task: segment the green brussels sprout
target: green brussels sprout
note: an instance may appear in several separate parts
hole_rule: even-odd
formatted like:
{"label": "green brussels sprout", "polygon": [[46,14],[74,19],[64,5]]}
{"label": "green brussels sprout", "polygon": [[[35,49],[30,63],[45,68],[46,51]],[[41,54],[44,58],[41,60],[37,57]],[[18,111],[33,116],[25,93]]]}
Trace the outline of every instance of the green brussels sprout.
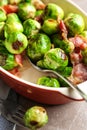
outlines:
{"label": "green brussels sprout", "polygon": [[73,53],[73,51],[75,47],[73,43],[67,39],[68,40],[62,40],[60,36],[57,35],[59,34],[56,34],[52,36],[52,43],[55,45],[53,46],[59,48],[63,49],[66,54],[70,54],[72,51]]}
{"label": "green brussels sprout", "polygon": [[26,112],[24,116],[24,120],[25,126],[29,127],[30,128],[32,129],[30,130],[36,130],[36,129],[41,127],[48,123],[48,116],[46,111],[45,108],[44,108],[40,106],[34,106],[30,108],[29,108]]}
{"label": "green brussels sprout", "polygon": [[39,33],[35,35],[29,39],[28,47],[27,50],[27,54],[29,57],[33,62],[37,62],[38,60],[42,59],[42,58],[47,51],[50,50],[51,46],[51,43],[50,38],[45,34]]}
{"label": "green brussels sprout", "polygon": [[27,2],[23,2],[25,3],[20,3],[18,6],[18,16],[19,16],[21,20],[25,20],[29,18],[34,18],[36,13],[36,11],[35,7],[31,4]]}
{"label": "green brussels sprout", "polygon": [[81,54],[82,52],[83,61],[87,66],[87,48],[86,48],[83,50],[82,50]]}
{"label": "green brussels sprout", "polygon": [[5,10],[4,12],[1,8],[0,11],[0,22],[4,22],[6,19],[7,18],[6,15]]}
{"label": "green brussels sprout", "polygon": [[86,30],[81,33],[79,34],[85,38],[87,38],[87,31]]}
{"label": "green brussels sprout", "polygon": [[15,54],[19,54],[23,52],[26,48],[28,44],[28,42],[27,38],[23,33],[19,32],[16,32],[9,34],[9,38],[8,36],[4,43],[5,46],[10,53]]}
{"label": "green brussels sprout", "polygon": [[45,20],[42,26],[42,29],[46,34],[51,35],[58,32],[58,24],[57,20],[52,19],[49,19]]}
{"label": "green brussels sprout", "polygon": [[8,70],[10,70],[17,66],[19,65],[16,63],[14,55],[8,52],[6,48],[2,45],[0,43],[0,66],[5,69]]}
{"label": "green brussels sprout", "polygon": [[8,4],[8,0],[0,0],[0,6],[3,6]]}
{"label": "green brussels sprout", "polygon": [[69,77],[71,75],[72,71],[72,66],[67,66],[63,68],[61,68],[57,71],[59,72],[65,77]]}
{"label": "green brussels sprout", "polygon": [[66,17],[64,21],[66,26],[69,31],[69,34],[73,36],[76,34],[80,34],[84,29],[85,28],[85,24],[82,16],[78,14],[73,13],[69,13],[67,17]]}
{"label": "green brussels sprout", "polygon": [[37,21],[32,19],[29,19],[25,20],[23,24],[24,32],[24,33],[28,38],[37,33],[38,33],[41,27],[40,23]]}
{"label": "green brussels sprout", "polygon": [[18,14],[12,13],[11,13],[7,15],[7,18],[6,23],[4,29],[5,37],[7,38],[8,37],[10,33],[17,32],[23,32],[23,27],[21,22],[17,15]]}
{"label": "green brussels sprout", "polygon": [[37,63],[37,67],[38,66],[42,68],[51,69],[56,71],[62,69],[68,65],[68,58],[64,51],[62,49],[58,48],[53,48],[55,49],[51,49],[46,53],[45,54],[43,59],[38,61]]}
{"label": "green brussels sprout", "polygon": [[58,18],[63,19],[64,15],[64,13],[63,9],[59,6],[53,3],[48,3],[44,10],[44,18],[45,20],[50,18],[58,20],[56,19]]}
{"label": "green brussels sprout", "polygon": [[0,22],[0,39],[4,39],[4,30],[5,22]]}
{"label": "green brussels sprout", "polygon": [[60,83],[59,82],[56,78],[44,76],[40,78],[39,78],[37,82],[37,84],[46,86],[51,87],[59,88],[60,87]]}

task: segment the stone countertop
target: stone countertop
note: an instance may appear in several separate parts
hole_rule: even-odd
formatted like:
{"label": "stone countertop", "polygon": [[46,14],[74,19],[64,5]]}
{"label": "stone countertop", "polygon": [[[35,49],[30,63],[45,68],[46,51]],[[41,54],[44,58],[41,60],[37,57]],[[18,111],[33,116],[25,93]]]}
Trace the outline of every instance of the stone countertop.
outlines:
{"label": "stone countertop", "polygon": [[[47,110],[49,118],[49,120],[48,124],[40,129],[38,130],[87,130],[87,103],[85,101],[77,102],[74,102],[76,101],[70,103],[62,105],[49,106],[45,106],[45,107]],[[5,120],[0,118],[0,130],[12,130],[12,124],[8,123],[7,122],[7,121],[3,121]],[[83,10],[87,11],[87,0],[71,0],[73,1],[80,6]],[[4,86],[7,85],[1,81],[0,80],[0,85],[1,83],[3,87]],[[17,127],[16,130],[23,130],[25,129],[21,128]],[[37,103],[34,102],[35,106]],[[5,125],[10,125],[8,126],[4,127],[6,126]],[[4,123],[6,122],[6,124]],[[31,101],[30,102],[31,104]]]}

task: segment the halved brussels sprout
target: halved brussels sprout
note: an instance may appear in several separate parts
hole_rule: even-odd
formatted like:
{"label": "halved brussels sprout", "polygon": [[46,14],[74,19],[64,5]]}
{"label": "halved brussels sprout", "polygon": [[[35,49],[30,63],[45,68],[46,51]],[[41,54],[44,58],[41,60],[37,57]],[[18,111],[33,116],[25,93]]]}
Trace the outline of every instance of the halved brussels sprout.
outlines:
{"label": "halved brussels sprout", "polygon": [[46,34],[51,35],[58,32],[58,24],[57,20],[52,19],[49,19],[45,20],[42,26],[42,29]]}
{"label": "halved brussels sprout", "polygon": [[27,2],[23,2],[25,3],[20,3],[18,6],[18,16],[19,16],[21,20],[25,20],[29,18],[34,18],[36,13],[36,11],[35,7],[31,4]]}
{"label": "halved brussels sprout", "polygon": [[8,70],[10,70],[17,66],[19,65],[16,63],[14,55],[8,52],[7,49],[3,46],[3,42],[2,45],[0,43],[0,66],[5,69]]}
{"label": "halved brussels sprout", "polygon": [[37,82],[37,84],[42,85],[49,87],[53,87],[58,88],[60,87],[60,83],[59,82],[56,78],[45,76],[41,77],[40,77]]}
{"label": "halved brussels sprout", "polygon": [[50,38],[45,34],[39,33],[35,35],[29,39],[29,42],[27,50],[27,54],[29,57],[29,59],[30,57],[32,61],[35,62],[41,59],[42,59],[42,58],[47,51],[50,50],[51,46],[51,43]]}
{"label": "halved brussels sprout", "polygon": [[82,16],[78,14],[73,13],[69,13],[64,20],[66,26],[69,31],[68,31],[70,35],[74,36],[76,34],[80,34],[84,29],[85,28],[85,24]]}
{"label": "halved brussels sprout", "polygon": [[30,108],[26,111],[26,112],[24,116],[24,120],[25,126],[29,127],[30,128],[32,129],[30,130],[36,130],[36,129],[41,127],[45,125],[48,121],[48,116],[46,111],[45,108],[44,108],[40,106],[34,106]]}
{"label": "halved brussels sprout", "polygon": [[22,33],[18,32],[16,32],[9,34],[9,35],[5,41],[4,44],[8,51],[13,54],[19,54],[23,52],[26,48],[28,44],[28,41],[26,36]]}
{"label": "halved brussels sprout", "polygon": [[48,3],[45,8],[44,11],[44,18],[45,20],[50,18],[55,19],[57,20],[58,18],[63,19],[64,15],[64,13],[63,9],[59,6],[53,3]]}
{"label": "halved brussels sprout", "polygon": [[58,48],[53,48],[55,49],[51,49],[46,53],[45,54],[43,59],[37,62],[37,66],[42,67],[40,68],[45,68],[49,69],[56,70],[56,71],[64,68],[68,65],[68,58],[64,51],[62,49]]}
{"label": "halved brussels sprout", "polygon": [[28,19],[24,21],[23,26],[24,30],[24,34],[29,38],[29,37],[33,36],[33,35],[38,33],[41,27],[40,23],[37,21],[32,19]]}
{"label": "halved brussels sprout", "polygon": [[17,32],[23,32],[23,26],[19,18],[16,13],[11,13],[7,15],[7,18],[6,23],[4,29],[6,39],[8,37],[10,33]]}

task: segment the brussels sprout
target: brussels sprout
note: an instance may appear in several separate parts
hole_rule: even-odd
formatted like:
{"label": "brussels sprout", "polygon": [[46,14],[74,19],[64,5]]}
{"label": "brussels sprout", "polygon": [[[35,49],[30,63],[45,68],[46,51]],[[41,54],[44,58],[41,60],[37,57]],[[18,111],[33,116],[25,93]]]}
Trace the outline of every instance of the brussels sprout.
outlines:
{"label": "brussels sprout", "polygon": [[51,87],[55,87],[56,88],[60,87],[60,83],[59,82],[56,78],[44,76],[40,78],[39,78],[37,82],[37,84],[46,86]]}
{"label": "brussels sprout", "polygon": [[72,67],[71,66],[67,66],[63,68],[61,68],[57,71],[59,72],[65,77],[69,77],[70,76],[72,71]]}
{"label": "brussels sprout", "polygon": [[0,39],[4,39],[4,28],[5,22],[0,22]]}
{"label": "brussels sprout", "polygon": [[42,26],[42,29],[46,34],[51,35],[58,32],[58,24],[57,20],[52,19],[49,19],[45,20]]}
{"label": "brussels sprout", "polygon": [[5,46],[10,53],[15,54],[19,54],[23,52],[26,48],[28,44],[28,41],[26,36],[22,33],[18,32],[14,32],[14,33],[9,34],[9,38],[8,36],[4,43]]}
{"label": "brussels sprout", "polygon": [[52,42],[54,45],[54,47],[60,48],[64,50],[66,54],[71,54],[69,53],[73,52],[74,48],[75,48],[73,43],[67,39],[68,40],[62,40],[60,36],[57,34],[56,34],[52,36]]}
{"label": "brussels sprout", "polygon": [[14,55],[9,53],[6,48],[2,45],[0,43],[0,66],[7,70],[10,70],[17,66],[19,65],[16,63]]}
{"label": "brussels sprout", "polygon": [[23,32],[23,28],[22,23],[21,23],[19,18],[18,18],[17,14],[13,13],[11,13],[7,15],[7,18],[6,23],[4,29],[6,39],[8,37],[10,33],[17,32]]}
{"label": "brussels sprout", "polygon": [[1,8],[0,11],[0,22],[4,22],[6,19],[7,18],[6,15],[5,10],[4,12]]}
{"label": "brussels sprout", "polygon": [[68,58],[64,51],[62,49],[58,48],[53,48],[55,49],[51,49],[46,53],[45,54],[43,60],[39,60],[37,63],[37,67],[38,66],[42,68],[46,68],[49,69],[56,70],[56,71],[61,69],[67,66],[68,64]]}
{"label": "brussels sprout", "polygon": [[23,25],[24,29],[24,33],[28,38],[37,33],[38,33],[41,27],[40,23],[37,21],[32,19],[28,19],[24,21]]}
{"label": "brussels sprout", "polygon": [[20,3],[18,6],[18,16],[19,16],[21,20],[25,20],[29,18],[34,18],[36,13],[36,11],[35,7],[31,4],[27,2],[23,2],[25,3]]}
{"label": "brussels sprout", "polygon": [[47,122],[48,124],[48,116],[46,111],[45,108],[44,108],[40,106],[34,106],[32,107],[26,111],[25,115],[24,116],[24,120],[25,126],[29,127],[30,128],[32,129],[30,130],[36,130],[36,129],[41,127],[45,125]]}
{"label": "brussels sprout", "polygon": [[63,9],[59,6],[55,4],[51,3],[48,3],[44,10],[44,19],[49,19],[50,18],[58,20],[56,19],[58,18],[62,19],[64,17],[64,13]]}
{"label": "brussels sprout", "polygon": [[82,50],[81,54],[82,52],[83,61],[87,66],[87,48],[86,48],[83,50]]}
{"label": "brussels sprout", "polygon": [[0,0],[0,6],[3,6],[8,4],[8,0]]}
{"label": "brussels sprout", "polygon": [[74,36],[75,34],[79,34],[84,30],[85,26],[84,20],[83,19],[81,15],[72,13],[69,13],[67,17],[66,17],[64,21],[66,26],[69,31],[70,35]]}
{"label": "brussels sprout", "polygon": [[82,36],[86,38],[87,38],[87,31],[86,30],[81,33],[79,34]]}
{"label": "brussels sprout", "polygon": [[41,59],[42,59],[42,58],[47,51],[50,50],[51,46],[51,43],[50,38],[45,34],[39,33],[35,35],[29,39],[29,42],[27,50],[27,54],[29,57],[29,59],[30,57],[32,61],[35,62]]}

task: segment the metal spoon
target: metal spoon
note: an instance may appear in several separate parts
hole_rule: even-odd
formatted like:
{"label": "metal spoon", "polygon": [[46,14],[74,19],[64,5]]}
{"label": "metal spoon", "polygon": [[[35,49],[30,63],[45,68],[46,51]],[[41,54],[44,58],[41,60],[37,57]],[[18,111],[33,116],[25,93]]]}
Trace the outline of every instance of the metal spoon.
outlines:
{"label": "metal spoon", "polygon": [[83,98],[83,99],[87,101],[87,81],[84,82],[77,85],[72,85],[74,84],[70,82],[67,78],[63,77],[60,73],[53,70],[45,69],[43,69],[37,66],[29,59],[29,61],[32,66],[33,67],[39,71],[45,73],[49,73],[54,75],[59,78],[60,78],[64,81],[72,88],[78,92],[79,92],[79,93]]}

